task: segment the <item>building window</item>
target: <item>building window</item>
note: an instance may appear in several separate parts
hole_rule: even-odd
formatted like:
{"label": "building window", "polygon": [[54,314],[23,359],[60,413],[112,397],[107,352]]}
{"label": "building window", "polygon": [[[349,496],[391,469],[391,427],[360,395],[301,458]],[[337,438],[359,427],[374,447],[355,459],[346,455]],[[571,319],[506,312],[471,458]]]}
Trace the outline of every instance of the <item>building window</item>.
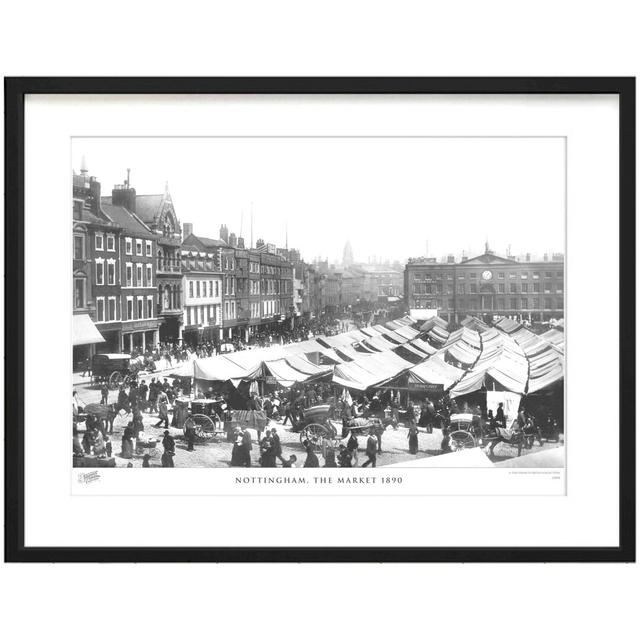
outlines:
{"label": "building window", "polygon": [[201,297],[201,292],[200,281],[197,281],[196,284],[196,297],[199,298]]}
{"label": "building window", "polygon": [[511,283],[509,289],[509,290],[511,294],[515,294],[517,292],[517,288],[515,283]]}
{"label": "building window", "polygon": [[556,301],[556,305],[557,309],[563,309],[563,305],[564,301],[563,298],[558,298]]}
{"label": "building window", "polygon": [[112,234],[107,234],[107,251],[110,252],[115,252],[115,236]]}
{"label": "building window", "polygon": [[193,281],[190,281],[189,284],[189,298],[193,298],[194,296],[194,285]]}
{"label": "building window", "polygon": [[496,301],[498,302],[498,309],[500,310],[504,310],[505,308],[505,302],[504,298],[500,298]]}
{"label": "building window", "polygon": [[498,278],[500,279],[504,279],[505,275],[504,272],[499,272],[498,274]]}
{"label": "building window", "polygon": [[127,297],[126,301],[127,307],[127,320],[132,320],[134,319],[133,314],[133,297]]}
{"label": "building window", "polygon": [[545,298],[544,301],[544,308],[547,309],[552,309],[553,307],[553,302],[551,298]]}
{"label": "building window", "polygon": [[108,300],[108,320],[111,321],[115,321],[116,319],[116,298],[114,297],[109,297]]}
{"label": "building window", "polygon": [[540,277],[540,272],[533,272],[533,279],[539,279]]}
{"label": "building window", "polygon": [[540,284],[538,283],[533,283],[533,292],[536,293],[540,293]]}
{"label": "building window", "polygon": [[136,287],[140,287],[144,286],[143,279],[143,271],[142,264],[137,263],[139,264],[136,264]]}
{"label": "building window", "polygon": [[560,283],[560,285],[558,285],[556,289],[556,293],[561,294],[563,293],[563,287]]}
{"label": "building window", "polygon": [[213,281],[209,281],[209,290],[208,288],[209,293],[209,297],[213,297]]}
{"label": "building window", "polygon": [[132,238],[128,237],[126,238],[125,239],[125,253],[128,255],[132,255]]}
{"label": "building window", "polygon": [[74,278],[74,304],[75,308],[81,309],[86,307],[86,278],[82,277]]}
{"label": "building window", "polygon": [[523,309],[527,309],[529,308],[528,303],[528,299],[526,298],[521,298],[521,308]]}
{"label": "building window", "polygon": [[509,279],[515,279],[517,275],[516,273],[512,272],[510,272],[509,275]]}
{"label": "building window", "polygon": [[556,271],[556,275],[558,278],[562,278],[563,277],[563,273],[562,271],[558,271],[557,273]]}
{"label": "building window", "polygon": [[96,259],[96,266],[95,270],[96,274],[96,285],[104,285],[104,259]]}
{"label": "building window", "polygon": [[96,316],[97,322],[105,322],[105,297],[100,297],[96,299]]}
{"label": "building window", "polygon": [[528,283],[522,283],[521,286],[522,293],[528,293]]}
{"label": "building window", "polygon": [[477,276],[476,272],[471,272],[469,275],[469,277],[473,279],[477,278]]}
{"label": "building window", "polygon": [[521,272],[521,276],[520,274],[521,279],[527,279],[528,277],[528,273],[526,272]]}
{"label": "building window", "polygon": [[500,293],[504,293],[505,291],[505,287],[504,283],[499,283],[498,286],[498,292]]}
{"label": "building window", "polygon": [[551,293],[551,284],[546,282],[544,284],[544,293],[548,294]]}
{"label": "building window", "polygon": [[470,293],[474,294],[477,293],[477,288],[476,284],[471,284],[469,285]]}
{"label": "building window", "polygon": [[146,242],[146,255],[147,257],[151,257],[152,255],[152,241],[148,240]]}
{"label": "building window", "polygon": [[109,285],[116,285],[116,275],[115,260],[107,260],[107,281]]}
{"label": "building window", "polygon": [[98,251],[103,251],[104,249],[104,236],[105,235],[96,233],[95,238],[95,249]]}
{"label": "building window", "polygon": [[126,270],[126,286],[128,287],[132,287],[133,285],[132,278],[133,280],[133,267],[132,263],[126,263],[125,272]]}
{"label": "building window", "polygon": [[551,278],[553,277],[553,273],[551,272],[545,272],[545,278]]}
{"label": "building window", "polygon": [[140,239],[136,239],[136,254],[137,256],[141,256],[143,255],[142,246],[142,240]]}
{"label": "building window", "polygon": [[510,308],[515,310],[516,308],[517,310],[517,299],[515,298],[511,298],[510,301]]}
{"label": "building window", "polygon": [[74,235],[74,260],[84,260],[85,256],[85,239],[83,235]]}
{"label": "building window", "polygon": [[153,296],[148,296],[147,299],[147,318],[152,318],[154,314],[153,313]]}
{"label": "building window", "polygon": [[146,264],[146,285],[147,287],[151,287],[153,286],[152,279],[152,265],[150,264]]}
{"label": "building window", "polygon": [[144,316],[144,301],[142,297],[138,297],[137,300],[137,318],[141,320]]}

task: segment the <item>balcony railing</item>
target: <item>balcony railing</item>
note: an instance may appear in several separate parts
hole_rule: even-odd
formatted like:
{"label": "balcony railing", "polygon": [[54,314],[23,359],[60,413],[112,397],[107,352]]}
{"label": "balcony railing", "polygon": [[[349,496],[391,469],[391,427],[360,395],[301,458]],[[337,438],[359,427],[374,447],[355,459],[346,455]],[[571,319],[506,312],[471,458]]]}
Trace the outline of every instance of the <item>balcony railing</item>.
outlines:
{"label": "balcony railing", "polygon": [[161,259],[157,259],[157,273],[181,273],[181,269],[180,260]]}

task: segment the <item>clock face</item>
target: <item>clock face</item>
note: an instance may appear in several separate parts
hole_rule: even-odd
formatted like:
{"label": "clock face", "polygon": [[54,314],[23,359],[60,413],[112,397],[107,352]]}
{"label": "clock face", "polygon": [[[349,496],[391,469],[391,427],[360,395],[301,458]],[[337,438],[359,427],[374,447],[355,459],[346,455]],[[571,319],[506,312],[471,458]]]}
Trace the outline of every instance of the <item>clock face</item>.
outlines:
{"label": "clock face", "polygon": [[484,270],[486,271],[482,272],[482,278],[485,280],[490,280],[492,277],[492,272],[488,270]]}

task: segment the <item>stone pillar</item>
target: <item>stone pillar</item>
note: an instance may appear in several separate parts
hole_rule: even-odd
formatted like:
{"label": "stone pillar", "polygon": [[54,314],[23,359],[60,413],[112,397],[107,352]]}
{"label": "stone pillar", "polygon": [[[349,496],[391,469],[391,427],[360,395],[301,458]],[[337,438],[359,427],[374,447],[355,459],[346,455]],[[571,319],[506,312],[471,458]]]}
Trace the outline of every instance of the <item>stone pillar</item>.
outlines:
{"label": "stone pillar", "polygon": [[144,330],[142,333],[142,349],[143,353],[145,352],[146,348],[146,333]]}
{"label": "stone pillar", "polygon": [[159,329],[155,329],[153,333],[154,346],[156,346],[158,343],[159,345]]}

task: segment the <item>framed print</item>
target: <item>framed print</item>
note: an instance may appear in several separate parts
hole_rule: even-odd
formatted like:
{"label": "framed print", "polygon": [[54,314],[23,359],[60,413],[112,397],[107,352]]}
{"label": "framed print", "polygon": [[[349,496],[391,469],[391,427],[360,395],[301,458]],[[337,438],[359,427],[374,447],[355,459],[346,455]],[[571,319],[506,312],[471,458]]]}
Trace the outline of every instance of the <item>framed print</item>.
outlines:
{"label": "framed print", "polygon": [[635,561],[635,80],[629,78],[11,78],[5,80],[7,262],[6,314],[6,559],[14,561]]}

